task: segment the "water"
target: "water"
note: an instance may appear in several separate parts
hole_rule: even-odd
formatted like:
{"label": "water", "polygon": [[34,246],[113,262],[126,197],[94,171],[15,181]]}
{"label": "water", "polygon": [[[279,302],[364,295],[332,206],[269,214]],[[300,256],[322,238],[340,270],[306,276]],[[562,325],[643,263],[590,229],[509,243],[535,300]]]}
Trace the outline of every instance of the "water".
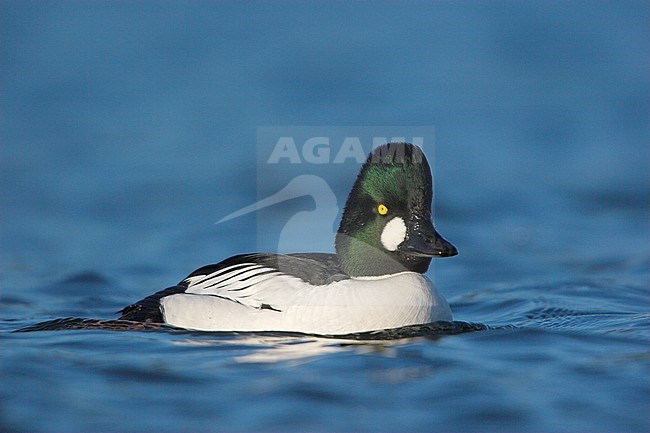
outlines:
{"label": "water", "polygon": [[[0,3],[0,140],[0,431],[435,431],[650,431],[648,187],[648,8],[646,3],[428,3],[398,4],[206,3]],[[436,225],[461,250],[458,257],[438,261],[429,275],[449,300],[456,320],[487,325],[489,329],[452,335],[442,332],[404,332],[383,340],[338,339],[282,334],[196,333],[165,328],[134,331],[88,330],[12,333],[15,329],[62,317],[113,319],[119,308],[181,279],[198,266],[241,252],[273,249],[272,240],[257,239],[254,214],[218,226],[212,223],[256,200],[257,127],[272,125],[397,125],[435,126]],[[341,205],[356,173],[347,165],[329,167],[340,180],[330,183]],[[273,218],[279,212],[269,208],[256,218]],[[310,207],[308,200],[287,204]]]}

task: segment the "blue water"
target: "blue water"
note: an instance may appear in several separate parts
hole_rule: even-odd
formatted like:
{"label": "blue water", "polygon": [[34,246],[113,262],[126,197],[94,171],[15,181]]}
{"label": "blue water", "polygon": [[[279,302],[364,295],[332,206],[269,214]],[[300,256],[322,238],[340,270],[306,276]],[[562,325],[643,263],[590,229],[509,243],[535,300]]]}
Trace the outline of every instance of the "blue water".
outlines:
{"label": "blue water", "polygon": [[[650,431],[649,214],[649,14],[647,2],[434,2],[430,3],[36,2],[0,1],[0,431]],[[435,127],[435,149],[428,148],[436,179],[435,217],[439,231],[460,249],[458,257],[437,261],[429,275],[450,302],[456,320],[489,325],[489,330],[444,336],[434,335],[379,341],[342,340],[290,335],[208,334],[167,329],[136,331],[84,330],[10,333],[18,328],[61,317],[115,318],[119,308],[180,280],[197,267],[240,252],[274,249],[274,238],[258,239],[258,218],[280,218],[277,208],[215,226],[214,221],[257,200],[259,126],[421,125]],[[357,168],[330,164],[331,184],[341,208]],[[305,238],[307,251],[325,238]],[[308,200],[286,205],[313,207]]]}

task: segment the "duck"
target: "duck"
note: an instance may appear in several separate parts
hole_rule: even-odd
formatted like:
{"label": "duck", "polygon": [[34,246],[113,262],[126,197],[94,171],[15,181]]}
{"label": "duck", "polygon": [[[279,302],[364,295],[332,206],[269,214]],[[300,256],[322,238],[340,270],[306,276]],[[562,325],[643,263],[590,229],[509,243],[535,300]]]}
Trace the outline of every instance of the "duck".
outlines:
{"label": "duck", "polygon": [[374,149],[363,164],[347,198],[334,244],[335,253],[249,253],[232,256],[218,263],[201,267],[177,284],[155,293],[119,311],[119,320],[163,324],[182,329],[213,332],[289,332],[320,335],[341,335],[382,330],[452,320],[452,312],[445,298],[426,275],[432,259],[455,256],[459,251],[436,231],[431,214],[433,195],[432,175],[427,159],[421,148],[411,143],[395,142],[382,145]]}

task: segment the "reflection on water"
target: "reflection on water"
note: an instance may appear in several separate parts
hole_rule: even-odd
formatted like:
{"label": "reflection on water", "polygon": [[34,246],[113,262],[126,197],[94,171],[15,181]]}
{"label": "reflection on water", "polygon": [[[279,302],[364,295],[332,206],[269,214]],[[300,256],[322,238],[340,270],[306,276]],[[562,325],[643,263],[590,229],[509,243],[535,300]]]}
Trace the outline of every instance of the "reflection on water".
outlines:
{"label": "reflection on water", "polygon": [[172,340],[173,344],[190,346],[229,345],[238,347],[242,346],[253,349],[250,353],[239,356],[235,355],[232,359],[236,362],[251,363],[291,362],[291,365],[296,365],[318,356],[352,350],[352,345],[343,345],[330,339],[311,337],[289,337],[254,335],[245,335],[232,340],[196,340],[191,338],[180,340]]}

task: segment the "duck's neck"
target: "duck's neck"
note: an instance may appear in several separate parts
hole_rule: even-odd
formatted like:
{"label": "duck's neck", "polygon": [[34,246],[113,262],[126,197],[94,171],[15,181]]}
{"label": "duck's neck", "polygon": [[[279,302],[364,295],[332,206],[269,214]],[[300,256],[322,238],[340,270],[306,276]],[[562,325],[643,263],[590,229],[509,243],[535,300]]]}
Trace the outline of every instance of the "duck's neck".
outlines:
{"label": "duck's neck", "polygon": [[419,257],[406,255],[398,252],[389,252],[379,247],[371,245],[363,240],[340,232],[336,235],[336,251],[340,266],[343,272],[352,277],[365,277],[389,275],[408,271],[422,273],[427,271],[431,261],[431,257]]}

